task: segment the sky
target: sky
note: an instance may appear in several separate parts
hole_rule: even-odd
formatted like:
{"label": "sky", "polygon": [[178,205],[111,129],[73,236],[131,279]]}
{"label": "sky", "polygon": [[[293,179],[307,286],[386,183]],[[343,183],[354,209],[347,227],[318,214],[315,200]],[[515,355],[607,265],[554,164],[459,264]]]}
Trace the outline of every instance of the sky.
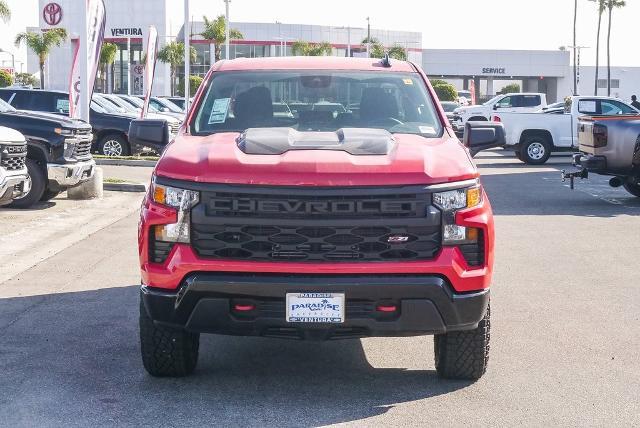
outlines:
{"label": "sky", "polygon": [[[444,2],[432,0],[278,0],[232,0],[230,7],[230,21],[261,22],[275,22],[343,26],[366,26],[366,17],[370,16],[372,28],[423,32],[423,48],[516,49],[537,49],[554,50],[572,44],[573,12],[574,0],[453,0]],[[612,38],[612,66],[640,66],[640,0],[628,0],[625,9],[614,11]],[[23,60],[25,54],[14,47],[13,42],[16,33],[38,23],[38,0],[6,0],[13,14],[9,25],[0,21],[0,48],[16,52],[16,60]],[[596,3],[586,0],[578,0],[578,45],[591,48],[583,50],[581,61],[583,65],[595,65],[597,13]],[[224,13],[224,0],[191,0],[191,12],[196,19],[203,15],[211,17]],[[605,15],[602,36],[601,65],[605,62],[606,29],[607,21]],[[0,53],[0,62],[10,60],[10,56]]]}

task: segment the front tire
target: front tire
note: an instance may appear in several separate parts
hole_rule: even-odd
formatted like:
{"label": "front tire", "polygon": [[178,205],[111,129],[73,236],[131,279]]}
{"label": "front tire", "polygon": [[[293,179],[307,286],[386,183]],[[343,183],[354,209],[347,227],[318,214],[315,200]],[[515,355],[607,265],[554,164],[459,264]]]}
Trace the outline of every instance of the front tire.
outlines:
{"label": "front tire", "polygon": [[628,178],[623,185],[626,191],[633,195],[633,196],[640,197],[640,183],[636,182],[633,178]]}
{"label": "front tire", "polygon": [[101,138],[98,144],[98,148],[99,154],[112,157],[117,156],[126,156],[130,155],[130,148],[128,143],[125,138],[121,135],[114,134],[110,134],[105,136]]}
{"label": "front tire", "polygon": [[488,306],[484,317],[480,322],[477,328],[473,330],[451,332],[434,336],[435,367],[439,376],[448,379],[478,380],[486,371],[489,357],[490,341],[490,306]]}
{"label": "front tire", "polygon": [[521,147],[520,152],[521,160],[526,163],[532,165],[541,165],[547,162],[551,154],[551,145],[547,139],[543,137],[534,136],[526,138]]}
{"label": "front tire", "polygon": [[61,193],[63,192],[59,191],[54,191],[47,189],[46,189],[40,199],[40,201],[45,202],[55,198],[56,197]]}
{"label": "front tire", "polygon": [[182,329],[175,329],[163,326],[155,325],[153,321],[149,316],[141,299],[140,304],[140,314],[139,323],[142,361],[147,372],[156,377],[183,377],[191,374],[197,365],[200,334],[188,332]]}
{"label": "front tire", "polygon": [[32,207],[35,204],[40,201],[45,192],[48,181],[44,168],[34,160],[26,158],[26,164],[29,176],[31,180],[31,187],[28,193],[19,199],[16,199],[8,206],[12,208],[25,209]]}

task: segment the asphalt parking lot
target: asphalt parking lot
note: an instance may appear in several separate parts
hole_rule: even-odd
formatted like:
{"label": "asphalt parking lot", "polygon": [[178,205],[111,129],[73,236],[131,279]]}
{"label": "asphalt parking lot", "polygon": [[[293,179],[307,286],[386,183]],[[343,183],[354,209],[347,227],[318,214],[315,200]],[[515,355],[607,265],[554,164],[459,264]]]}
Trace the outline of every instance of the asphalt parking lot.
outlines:
{"label": "asphalt parking lot", "polygon": [[[565,157],[555,157],[544,167],[527,167],[500,151],[484,153],[478,160],[496,217],[497,247],[492,303],[492,329],[490,365],[486,375],[476,383],[439,380],[434,371],[432,337],[380,338],[325,343],[284,341],[267,339],[202,336],[200,365],[193,376],[183,379],[155,379],[145,373],[139,357],[137,321],[138,312],[136,226],[140,194],[108,194],[103,201],[90,201],[72,209],[64,198],[55,199],[51,208],[17,214],[6,209],[0,212],[11,238],[0,241],[1,257],[32,257],[27,262],[0,276],[0,425],[13,426],[141,426],[193,426],[200,425],[249,426],[315,426],[333,424],[413,426],[640,426],[640,314],[640,273],[638,269],[640,200],[607,185],[607,179],[597,176],[572,191],[560,182],[558,170],[568,167]],[[47,231],[54,216],[61,230],[32,243],[30,228]],[[142,180],[151,173],[148,168],[121,173]],[[118,175],[118,167],[110,167],[104,177]],[[71,234],[63,246],[56,241]],[[70,212],[84,213],[78,220]]]}

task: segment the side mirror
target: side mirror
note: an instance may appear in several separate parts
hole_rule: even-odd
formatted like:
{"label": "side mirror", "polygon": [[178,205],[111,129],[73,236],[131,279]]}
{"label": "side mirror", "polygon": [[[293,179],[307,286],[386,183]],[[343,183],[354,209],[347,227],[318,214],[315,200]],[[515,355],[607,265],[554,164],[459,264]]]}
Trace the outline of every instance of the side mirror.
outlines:
{"label": "side mirror", "polygon": [[167,121],[162,119],[137,119],[131,121],[129,132],[129,141],[132,147],[148,147],[161,152],[169,142],[169,129]]}
{"label": "side mirror", "polygon": [[474,156],[481,151],[493,148],[502,147],[506,144],[506,135],[503,124],[499,122],[469,121],[465,125],[465,129],[463,141],[463,145],[468,148],[472,156]]}
{"label": "side mirror", "polygon": [[498,104],[494,104],[493,109],[494,111],[499,109],[499,105]]}

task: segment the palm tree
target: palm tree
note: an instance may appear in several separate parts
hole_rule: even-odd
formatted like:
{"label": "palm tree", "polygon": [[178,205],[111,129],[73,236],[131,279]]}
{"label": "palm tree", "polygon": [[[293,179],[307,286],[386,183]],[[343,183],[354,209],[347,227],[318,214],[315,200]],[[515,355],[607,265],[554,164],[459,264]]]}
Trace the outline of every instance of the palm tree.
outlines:
{"label": "palm tree", "polygon": [[627,5],[624,0],[607,0],[608,16],[609,20],[608,21],[607,49],[607,95],[610,96],[611,94],[611,78],[610,55],[610,45],[612,22],[612,13],[614,8],[621,8]]}
{"label": "palm tree", "polygon": [[292,44],[292,51],[294,55],[305,56],[324,56],[331,55],[333,49],[330,43],[326,42],[316,43],[311,43],[304,41],[297,41]]}
{"label": "palm tree", "polygon": [[388,53],[389,57],[400,60],[407,60],[408,57],[406,49],[399,45],[395,45],[387,50],[385,48],[379,40],[373,37],[363,39],[361,43],[365,45],[370,42],[370,56],[373,58],[380,58],[384,57],[385,53]]}
{"label": "palm tree", "polygon": [[8,22],[11,17],[11,12],[7,4],[4,0],[0,0],[0,17],[3,21]]}
{"label": "palm tree", "polygon": [[[184,64],[184,58],[185,50],[184,43],[180,42],[170,42],[163,47],[158,53],[158,60],[162,62],[170,65],[171,85],[171,92],[172,96],[175,95],[177,70],[179,66]],[[193,63],[197,57],[197,53],[194,47],[190,46],[190,59]]]}
{"label": "palm tree", "polygon": [[113,82],[114,72],[113,68],[116,57],[117,51],[117,45],[112,43],[107,42],[103,43],[100,54],[100,62],[101,72],[103,83],[103,91],[106,92],[107,90],[107,70],[109,71],[110,91],[113,91]]}
{"label": "palm tree", "polygon": [[23,42],[39,57],[40,75],[40,86],[43,90],[45,86],[45,64],[48,56],[53,47],[60,47],[67,38],[67,31],[63,28],[54,28],[43,33],[29,32],[23,32],[16,35],[15,42],[16,47],[19,47]]}
{"label": "palm tree", "polygon": [[405,48],[399,45],[393,45],[388,51],[389,57],[392,58],[403,61],[406,61],[408,57],[407,52]]}
{"label": "palm tree", "polygon": [[[205,16],[203,17],[204,23],[204,30],[200,34],[204,39],[213,43],[215,47],[214,50],[214,58],[217,63],[221,58],[222,45],[225,44],[226,40],[225,29],[226,31],[225,16],[220,14],[215,20],[210,20]],[[243,34],[236,29],[229,29],[229,39],[243,39]]]}
{"label": "palm tree", "polygon": [[598,23],[597,30],[596,53],[595,78],[595,86],[594,95],[598,96],[599,63],[600,41],[601,23],[603,14],[606,9],[607,5],[606,6],[607,0],[593,0],[598,2]]}

